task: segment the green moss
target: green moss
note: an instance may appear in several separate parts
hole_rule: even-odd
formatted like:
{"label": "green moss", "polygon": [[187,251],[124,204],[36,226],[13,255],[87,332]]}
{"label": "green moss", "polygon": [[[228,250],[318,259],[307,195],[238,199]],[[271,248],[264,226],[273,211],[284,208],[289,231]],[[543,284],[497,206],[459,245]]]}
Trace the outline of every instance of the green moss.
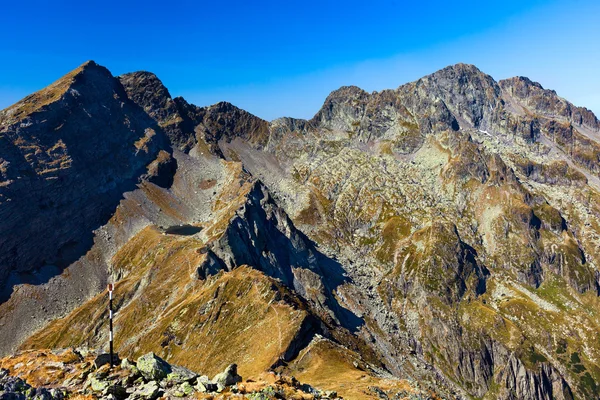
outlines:
{"label": "green moss", "polygon": [[592,393],[597,395],[598,393],[598,387],[595,380],[592,377],[589,373],[589,372],[584,374],[581,378],[581,383],[580,387],[584,392],[592,394]]}
{"label": "green moss", "polygon": [[530,352],[528,354],[528,359],[530,363],[535,364],[540,363],[547,362],[547,358],[541,354],[537,352],[533,347]]}
{"label": "green moss", "polygon": [[585,366],[584,366],[581,364],[575,364],[571,366],[572,371],[578,374],[586,370]]}

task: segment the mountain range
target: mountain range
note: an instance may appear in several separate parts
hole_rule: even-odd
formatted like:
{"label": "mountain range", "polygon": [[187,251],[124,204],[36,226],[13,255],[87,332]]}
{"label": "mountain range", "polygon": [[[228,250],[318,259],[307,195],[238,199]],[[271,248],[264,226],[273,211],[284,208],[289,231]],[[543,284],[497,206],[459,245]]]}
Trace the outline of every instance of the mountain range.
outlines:
{"label": "mountain range", "polygon": [[398,387],[410,387],[416,398],[504,399],[596,399],[600,397],[600,122],[590,110],[574,105],[525,76],[497,81],[472,65],[456,64],[393,90],[369,93],[351,85],[332,92],[312,120],[282,118],[269,122],[225,102],[201,108],[171,94],[158,77],[147,71],[116,76],[91,60],[45,88],[0,112],[0,355],[9,356],[17,352],[74,347],[104,348],[108,340],[106,283],[115,283],[115,346],[120,355],[136,358],[151,351],[172,363],[214,374],[235,361],[243,378],[274,371],[338,393],[345,398],[401,398]]}

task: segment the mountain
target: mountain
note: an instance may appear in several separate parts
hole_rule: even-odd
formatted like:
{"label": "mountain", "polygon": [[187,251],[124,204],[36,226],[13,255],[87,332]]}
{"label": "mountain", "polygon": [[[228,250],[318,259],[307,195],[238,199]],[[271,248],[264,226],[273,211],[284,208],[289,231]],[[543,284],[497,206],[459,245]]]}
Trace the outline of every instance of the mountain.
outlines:
{"label": "mountain", "polygon": [[0,308],[0,352],[6,355],[22,350],[79,347],[102,348],[108,340],[105,283],[116,282],[115,345],[120,354],[134,359],[151,350],[169,362],[213,374],[236,362],[242,376],[254,377],[271,370],[338,393],[345,398],[394,398],[400,386],[426,397],[501,399],[591,399],[600,396],[600,269],[600,123],[592,111],[574,105],[524,76],[497,82],[472,65],[456,64],[393,90],[368,93],[356,87],[343,87],[331,93],[312,120],[282,118],[268,122],[225,102],[201,108],[174,97],[153,73],[137,72],[114,77],[104,68],[90,61],[53,84],[0,113],[0,244],[0,272],[4,285]]}

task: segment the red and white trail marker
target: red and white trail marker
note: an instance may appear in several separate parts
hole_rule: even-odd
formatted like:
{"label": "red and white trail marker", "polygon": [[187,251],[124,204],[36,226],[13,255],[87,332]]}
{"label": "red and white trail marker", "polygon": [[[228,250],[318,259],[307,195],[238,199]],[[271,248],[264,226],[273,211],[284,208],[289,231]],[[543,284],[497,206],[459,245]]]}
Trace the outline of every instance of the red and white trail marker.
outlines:
{"label": "red and white trail marker", "polygon": [[110,363],[111,369],[114,365],[113,346],[113,312],[112,301],[113,297],[112,295],[114,288],[114,283],[110,283],[107,288],[109,295],[109,345],[110,359]]}

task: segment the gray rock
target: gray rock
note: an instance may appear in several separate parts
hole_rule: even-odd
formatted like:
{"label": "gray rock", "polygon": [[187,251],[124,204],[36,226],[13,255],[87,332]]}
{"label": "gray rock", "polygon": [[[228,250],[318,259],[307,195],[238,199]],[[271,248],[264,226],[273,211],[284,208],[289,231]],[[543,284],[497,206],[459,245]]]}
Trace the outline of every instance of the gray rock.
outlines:
{"label": "gray rock", "polygon": [[188,382],[184,382],[176,388],[175,389],[172,393],[175,397],[186,397],[192,395],[194,392],[194,387]]}
{"label": "gray rock", "polygon": [[160,389],[156,381],[151,381],[144,384],[133,392],[129,398],[136,399],[145,399],[149,400],[156,399],[159,395]]}
{"label": "gray rock", "polygon": [[90,385],[91,389],[95,392],[102,392],[106,390],[109,386],[111,384],[107,381],[103,379],[99,378],[95,376],[91,376],[89,380]]}
{"label": "gray rock", "polygon": [[103,392],[104,395],[110,395],[117,399],[124,399],[129,396],[128,395],[128,394],[125,387],[121,385],[117,384],[110,384]]}
{"label": "gray rock", "polygon": [[53,398],[52,394],[51,393],[48,389],[44,388],[37,388],[33,397],[34,400],[52,400]]}
{"label": "gray rock", "polygon": [[215,383],[211,382],[208,376],[201,376],[197,378],[196,389],[199,392],[204,392],[202,393],[211,392],[215,392],[219,389]]}
{"label": "gray rock", "polygon": [[[94,367],[97,369],[104,365],[106,365],[110,364],[110,354],[108,353],[102,353],[97,356],[94,361]],[[120,361],[118,355],[119,354],[113,354],[113,363],[114,365],[118,365]]]}
{"label": "gray rock", "polygon": [[224,371],[218,374],[213,378],[213,382],[217,385],[218,391],[222,391],[226,387],[233,385],[242,381],[242,377],[237,374],[237,364],[230,364]]}
{"label": "gray rock", "polygon": [[166,376],[167,382],[175,384],[180,384],[186,382],[190,382],[198,377],[198,374],[186,368],[179,366],[174,365],[170,367],[172,371]]}
{"label": "gray rock", "polygon": [[0,400],[24,400],[26,399],[25,395],[21,393],[9,392],[5,392],[0,394]]}
{"label": "gray rock", "polygon": [[172,372],[172,368],[166,361],[155,355],[152,351],[142,356],[136,361],[136,365],[143,377],[148,380],[154,380],[159,381],[163,379],[167,378],[168,374]]}
{"label": "gray rock", "polygon": [[58,400],[64,399],[66,396],[63,390],[56,388],[51,388],[49,392],[53,399]]}

